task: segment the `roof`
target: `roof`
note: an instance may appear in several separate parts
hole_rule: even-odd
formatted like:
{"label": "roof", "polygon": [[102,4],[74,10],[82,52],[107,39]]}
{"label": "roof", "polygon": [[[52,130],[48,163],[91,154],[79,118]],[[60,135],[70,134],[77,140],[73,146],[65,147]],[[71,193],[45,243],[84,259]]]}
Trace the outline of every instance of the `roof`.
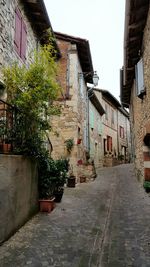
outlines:
{"label": "roof", "polygon": [[119,101],[107,90],[102,89],[94,88],[94,90],[102,93],[103,98],[104,98],[113,104],[116,108],[121,107],[121,105]]}
{"label": "roof", "polygon": [[92,77],[93,75],[93,67],[91,55],[90,49],[89,42],[88,40],[77,37],[72,36],[58,32],[54,32],[56,39],[63,40],[72,44],[76,44],[78,52],[80,62],[83,74],[84,73],[90,74],[85,76],[85,81],[89,83],[93,83]]}
{"label": "roof", "polygon": [[121,100],[123,104],[127,107],[129,105],[130,101],[130,97],[131,89],[135,75],[135,66],[139,60],[142,54],[142,48],[143,34],[147,19],[147,16],[149,8],[149,0],[126,0],[125,20],[124,39],[124,63],[122,76],[121,91]]}
{"label": "roof", "polygon": [[101,92],[103,98],[111,103],[124,115],[129,118],[129,114],[127,110],[125,110],[117,99],[107,90],[102,89],[94,88],[95,91],[100,92]]}
{"label": "roof", "polygon": [[[48,39],[48,35],[47,31],[49,28],[53,37],[54,37],[54,33],[52,27],[47,11],[43,0],[21,0],[21,1],[24,6],[25,12],[31,24],[33,29],[42,43],[47,43]],[[54,47],[56,50],[59,55],[59,50],[55,40],[54,38],[53,42]]]}
{"label": "roof", "polygon": [[88,88],[88,96],[91,102],[95,107],[100,115],[102,116],[105,112],[105,111],[102,106],[94,92],[93,89]]}

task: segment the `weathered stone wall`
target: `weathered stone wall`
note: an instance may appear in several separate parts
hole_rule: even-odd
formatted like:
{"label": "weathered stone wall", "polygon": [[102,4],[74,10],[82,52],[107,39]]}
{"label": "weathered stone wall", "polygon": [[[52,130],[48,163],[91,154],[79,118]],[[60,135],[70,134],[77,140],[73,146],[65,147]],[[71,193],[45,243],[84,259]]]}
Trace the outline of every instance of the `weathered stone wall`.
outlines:
{"label": "weathered stone wall", "polygon": [[23,5],[20,0],[16,1],[14,0],[10,1],[6,0],[2,0],[1,2],[0,0],[0,80],[3,80],[2,75],[1,68],[5,66],[9,65],[13,62],[17,61],[19,65],[24,63],[15,50],[14,44],[15,26],[15,8],[18,6],[21,12],[21,14],[26,25],[27,31],[27,38],[26,57],[26,61],[25,63],[28,67],[28,65],[31,61],[31,51],[33,51],[36,47],[37,49],[37,43],[38,45],[37,39],[34,33],[30,23],[24,11]]}
{"label": "weathered stone wall", "polygon": [[[62,101],[58,103],[61,105],[61,112],[60,116],[54,116],[50,118],[52,127],[52,130],[50,134],[50,139],[52,143],[53,147],[52,157],[55,158],[66,157],[70,159],[70,164],[72,165],[74,174],[78,178],[80,174],[79,171],[78,164],[85,162],[85,158],[86,142],[85,138],[86,124],[86,86],[82,77],[79,80],[79,73],[82,72],[78,56],[76,45],[72,45],[70,42],[66,42],[61,40],[57,40],[58,45],[62,55],[62,57],[58,64],[59,64],[59,71],[58,78],[60,82],[62,89],[62,97],[61,95]],[[74,145],[72,150],[69,154],[66,148],[65,141],[69,139],[74,139]],[[81,143],[79,145],[77,141],[79,139],[81,139]],[[67,97],[63,99],[63,95]]]}
{"label": "weathered stone wall", "polygon": [[1,153],[0,158],[0,217],[0,243],[7,239],[13,233],[22,225],[28,220],[28,218],[36,212],[38,208],[37,203],[38,205],[38,194],[37,173],[37,169],[35,164],[28,159],[21,156],[7,155],[2,155]]}
{"label": "weathered stone wall", "polygon": [[137,97],[136,93],[135,80],[132,88],[130,104],[131,119],[131,123],[132,149],[132,153],[133,157],[135,160],[135,164],[137,175],[139,179],[139,180],[143,181],[144,177],[144,165],[143,148],[144,144],[143,140],[146,133],[150,133],[150,100],[150,27],[149,29],[150,21],[150,10],[149,10],[147,22],[144,32],[143,44],[142,47],[144,48],[143,52],[144,74],[144,81],[146,90],[146,94],[143,98],[143,100]]}

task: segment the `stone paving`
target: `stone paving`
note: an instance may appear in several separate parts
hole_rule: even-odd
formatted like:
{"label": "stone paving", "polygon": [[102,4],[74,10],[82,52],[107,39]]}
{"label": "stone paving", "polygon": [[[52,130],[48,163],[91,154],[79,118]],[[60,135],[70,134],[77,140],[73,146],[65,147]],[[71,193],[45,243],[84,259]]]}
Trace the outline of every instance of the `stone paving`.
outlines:
{"label": "stone paving", "polygon": [[150,267],[150,199],[136,179],[134,174],[132,165],[127,164],[112,168],[105,168],[98,171],[98,176],[95,181],[77,185],[76,188],[65,188],[65,193],[63,197],[62,203],[58,204],[52,213],[48,214],[39,213],[34,217],[11,238],[0,247],[0,267],[23,267],[27,266],[32,267],[106,267]]}

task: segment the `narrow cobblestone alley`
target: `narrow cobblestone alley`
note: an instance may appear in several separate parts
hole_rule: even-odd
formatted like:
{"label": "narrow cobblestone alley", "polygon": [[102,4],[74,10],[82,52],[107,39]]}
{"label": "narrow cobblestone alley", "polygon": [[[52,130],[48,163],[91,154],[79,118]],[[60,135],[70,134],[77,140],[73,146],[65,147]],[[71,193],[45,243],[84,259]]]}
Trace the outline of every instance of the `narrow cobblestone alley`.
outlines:
{"label": "narrow cobblestone alley", "polygon": [[150,199],[134,176],[133,165],[127,164],[112,168],[106,168],[99,170],[98,175],[95,181],[89,183],[76,185],[76,188],[65,188],[65,193],[63,197],[62,203],[58,204],[52,213],[48,214],[38,214],[33,218],[12,237],[0,247],[0,267],[23,267],[27,266],[36,267],[98,267],[150,267]]}

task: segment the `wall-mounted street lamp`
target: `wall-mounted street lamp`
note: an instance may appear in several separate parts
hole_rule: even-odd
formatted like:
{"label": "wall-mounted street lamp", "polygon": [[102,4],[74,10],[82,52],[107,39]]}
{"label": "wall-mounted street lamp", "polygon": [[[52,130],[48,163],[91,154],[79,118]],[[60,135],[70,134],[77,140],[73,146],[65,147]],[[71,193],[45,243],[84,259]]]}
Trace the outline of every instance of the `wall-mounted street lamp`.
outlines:
{"label": "wall-mounted street lamp", "polygon": [[94,71],[93,76],[93,82],[94,86],[97,86],[98,85],[99,77],[100,76],[98,76],[96,71]]}
{"label": "wall-mounted street lamp", "polygon": [[92,71],[94,72],[85,72],[79,73],[79,77],[84,77],[85,78],[89,76],[92,76],[93,84],[95,86],[99,85],[98,84],[99,76],[98,76],[96,71]]}

